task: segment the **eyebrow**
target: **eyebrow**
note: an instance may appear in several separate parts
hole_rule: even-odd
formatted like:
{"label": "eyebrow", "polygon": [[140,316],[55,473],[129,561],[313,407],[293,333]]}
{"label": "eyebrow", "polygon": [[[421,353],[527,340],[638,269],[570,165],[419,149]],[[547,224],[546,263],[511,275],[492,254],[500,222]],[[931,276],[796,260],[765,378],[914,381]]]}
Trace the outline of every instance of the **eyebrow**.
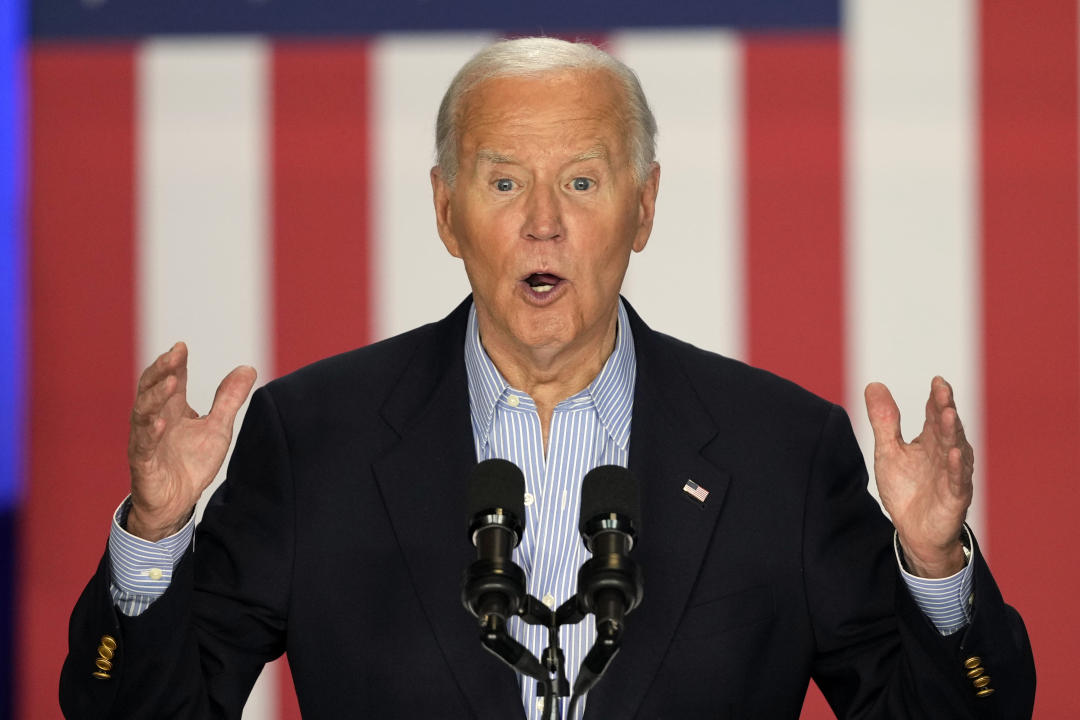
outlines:
{"label": "eyebrow", "polygon": [[584,152],[571,159],[571,163],[575,163],[595,159],[601,159],[605,160],[609,159],[609,154],[607,148],[602,145],[595,145]]}
{"label": "eyebrow", "polygon": [[[517,162],[510,156],[488,148],[480,148],[476,153],[478,160],[492,164],[513,164]],[[570,159],[568,164],[572,164],[594,159],[609,159],[609,154],[607,148],[602,145],[596,145]]]}
{"label": "eyebrow", "polygon": [[490,149],[482,148],[476,152],[478,160],[494,164],[510,164],[515,162],[511,157]]}

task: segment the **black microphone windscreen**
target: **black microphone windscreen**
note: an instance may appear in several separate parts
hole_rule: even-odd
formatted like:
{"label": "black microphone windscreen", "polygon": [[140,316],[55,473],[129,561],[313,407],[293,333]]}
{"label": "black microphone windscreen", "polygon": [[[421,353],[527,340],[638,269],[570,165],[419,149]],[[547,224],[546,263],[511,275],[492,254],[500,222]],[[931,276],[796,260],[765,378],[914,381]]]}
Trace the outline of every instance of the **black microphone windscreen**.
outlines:
{"label": "black microphone windscreen", "polygon": [[525,480],[521,470],[513,463],[500,459],[489,459],[478,464],[471,473],[468,486],[468,517],[496,508],[502,508],[506,513],[521,519],[525,518],[524,503]]}
{"label": "black microphone windscreen", "polygon": [[640,498],[637,480],[628,469],[615,465],[606,465],[594,468],[584,477],[582,486],[579,531],[584,532],[584,527],[588,521],[599,515],[614,513],[621,515],[628,519],[636,526],[640,520]]}

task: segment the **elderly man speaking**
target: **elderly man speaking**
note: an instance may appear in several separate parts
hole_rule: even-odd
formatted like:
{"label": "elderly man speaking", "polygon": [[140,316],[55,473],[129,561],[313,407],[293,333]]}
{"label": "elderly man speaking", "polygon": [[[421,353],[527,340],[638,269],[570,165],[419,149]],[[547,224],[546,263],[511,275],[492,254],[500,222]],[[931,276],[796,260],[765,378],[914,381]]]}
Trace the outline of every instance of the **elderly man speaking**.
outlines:
{"label": "elderly man speaking", "polygon": [[[106,554],[74,611],[60,691],[68,717],[236,718],[263,664],[287,651],[303,715],[310,718],[541,718],[535,680],[519,678],[480,646],[476,621],[461,605],[461,573],[477,555],[464,531],[466,479],[478,460],[505,458],[523,469],[526,528],[513,558],[525,571],[528,592],[553,608],[575,595],[577,570],[590,556],[576,533],[582,477],[600,464],[627,466],[640,480],[643,526],[632,554],[647,579],[643,602],[627,620],[621,651],[573,715],[588,718],[797,718],[811,677],[841,718],[1018,718],[1031,714],[1035,673],[1023,621],[1005,604],[964,521],[972,492],[973,455],[945,380],[932,379],[923,433],[908,444],[900,437],[898,409],[885,386],[870,384],[865,399],[875,436],[875,472],[890,524],[868,492],[863,460],[843,410],[773,375],[688,345],[650,329],[618,295],[631,253],[646,249],[661,175],[654,157],[655,122],[633,72],[592,45],[535,38],[496,43],[478,54],[455,77],[438,111],[436,167],[430,172],[438,233],[448,251],[463,262],[473,294],[442,321],[302,369],[254,393],[224,482],[195,533],[193,509],[225,458],[236,413],[256,381],[253,368],[239,367],[224,379],[207,416],[186,404],[187,347],[178,343],[143,372],[135,399],[130,436],[131,495],[116,511]],[[597,631],[588,619],[559,633],[571,682]],[[547,629],[514,621],[510,633],[536,656],[548,643]],[[566,699],[548,713],[566,717]]]}

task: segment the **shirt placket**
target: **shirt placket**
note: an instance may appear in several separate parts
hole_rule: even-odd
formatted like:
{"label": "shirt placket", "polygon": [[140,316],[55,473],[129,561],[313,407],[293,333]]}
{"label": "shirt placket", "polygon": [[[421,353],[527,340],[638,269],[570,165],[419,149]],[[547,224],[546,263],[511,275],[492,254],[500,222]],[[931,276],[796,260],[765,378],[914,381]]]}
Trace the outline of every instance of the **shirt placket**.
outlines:
{"label": "shirt placket", "polygon": [[[529,579],[530,592],[554,610],[576,593],[576,571],[587,555],[578,536],[576,510],[580,482],[585,466],[591,466],[595,450],[593,432],[574,432],[571,427],[577,413],[594,412],[589,398],[575,398],[559,404],[553,414],[541,493],[543,500],[538,509],[543,540],[535,546],[533,572]],[[566,657],[566,673],[572,684],[580,659],[566,643],[581,632],[579,627],[572,626],[561,629],[560,637]],[[545,633],[536,648],[529,648],[538,654],[548,645]]]}

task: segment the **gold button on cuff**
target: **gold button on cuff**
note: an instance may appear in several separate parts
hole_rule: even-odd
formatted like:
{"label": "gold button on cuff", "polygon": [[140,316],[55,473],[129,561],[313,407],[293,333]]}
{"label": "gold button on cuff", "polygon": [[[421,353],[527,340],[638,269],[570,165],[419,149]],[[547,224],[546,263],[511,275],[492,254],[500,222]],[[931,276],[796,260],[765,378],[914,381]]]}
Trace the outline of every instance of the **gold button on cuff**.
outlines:
{"label": "gold button on cuff", "polygon": [[978,678],[973,681],[974,687],[981,689],[986,687],[990,683],[991,679],[989,675],[985,675]]}
{"label": "gold button on cuff", "polygon": [[981,658],[977,656],[972,656],[967,659],[964,663],[965,668],[970,670],[975,668],[981,664]]}
{"label": "gold button on cuff", "polygon": [[979,677],[985,673],[985,669],[981,667],[976,667],[967,673],[967,677],[970,679],[974,679]]}
{"label": "gold button on cuff", "polygon": [[979,697],[987,697],[995,692],[993,688],[986,687],[986,688],[981,689],[975,694]]}
{"label": "gold button on cuff", "polygon": [[99,657],[95,660],[95,664],[98,670],[92,673],[92,677],[102,680],[110,679],[109,671],[111,671],[112,667],[111,659],[113,658],[117,645],[116,639],[109,635],[103,635],[97,650]]}

